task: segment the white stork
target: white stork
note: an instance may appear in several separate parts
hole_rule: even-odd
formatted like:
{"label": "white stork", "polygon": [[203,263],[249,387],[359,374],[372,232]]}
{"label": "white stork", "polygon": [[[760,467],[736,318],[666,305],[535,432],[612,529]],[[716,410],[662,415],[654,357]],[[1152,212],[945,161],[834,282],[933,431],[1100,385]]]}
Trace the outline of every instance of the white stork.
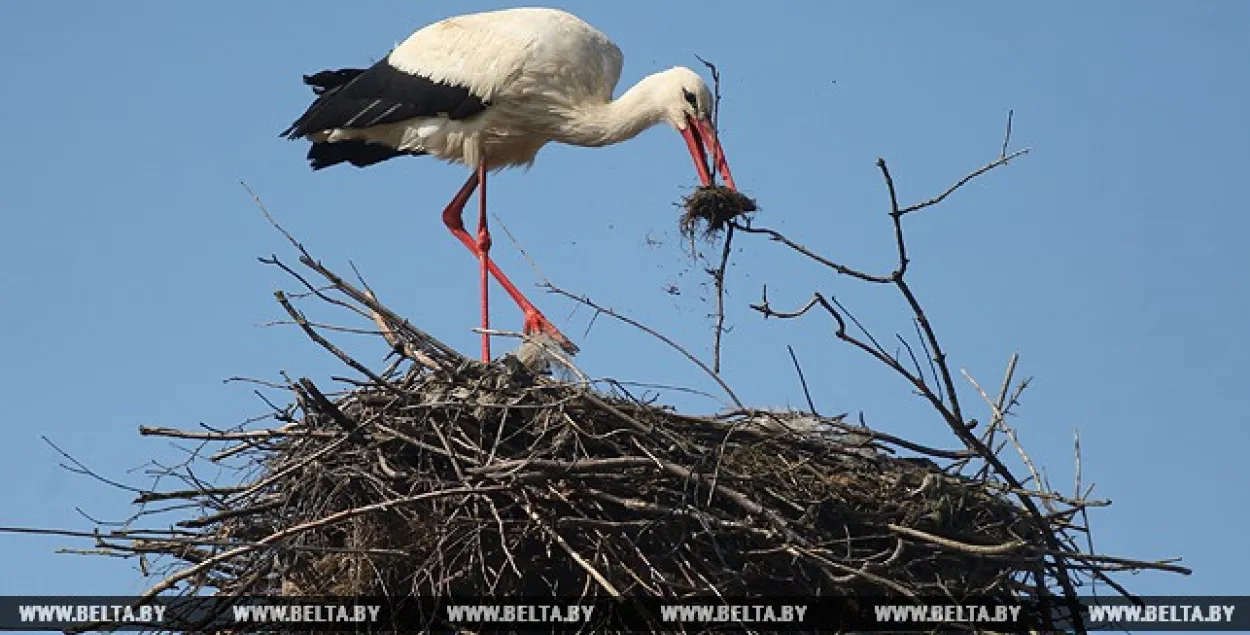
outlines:
{"label": "white stork", "polygon": [[[472,167],[473,173],[442,213],[445,225],[479,259],[483,329],[489,328],[488,273],[494,276],[525,314],[525,332],[548,334],[569,352],[577,349],[516,287],[489,258],[490,243],[485,204],[486,172],[510,166],[531,165],[540,149],[551,141],[592,148],[624,141],[663,121],[683,134],[703,186],[713,185],[707,148],[729,188],[735,186],[711,120],[712,95],[702,78],[689,68],[675,67],[646,77],[615,100],[612,96],[622,70],[623,54],[604,34],[567,12],[542,8],[518,8],[448,18],[418,30],[369,69],[326,70],[304,78],[318,98],[282,135],[313,141],[308,158],[314,170],[341,163],[364,167],[402,155],[429,155]],[[466,231],[461,215],[468,199],[479,186],[479,225],[476,239]],[[483,334],[483,361],[490,361],[490,336]]]}

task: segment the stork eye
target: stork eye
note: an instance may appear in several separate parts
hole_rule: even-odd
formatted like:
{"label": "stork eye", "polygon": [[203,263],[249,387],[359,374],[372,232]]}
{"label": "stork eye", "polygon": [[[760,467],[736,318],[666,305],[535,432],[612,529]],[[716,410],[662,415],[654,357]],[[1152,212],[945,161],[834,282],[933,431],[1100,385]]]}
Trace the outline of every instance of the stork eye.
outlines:
{"label": "stork eye", "polygon": [[686,102],[693,108],[697,109],[697,99],[695,94],[690,91],[683,88],[683,96]]}

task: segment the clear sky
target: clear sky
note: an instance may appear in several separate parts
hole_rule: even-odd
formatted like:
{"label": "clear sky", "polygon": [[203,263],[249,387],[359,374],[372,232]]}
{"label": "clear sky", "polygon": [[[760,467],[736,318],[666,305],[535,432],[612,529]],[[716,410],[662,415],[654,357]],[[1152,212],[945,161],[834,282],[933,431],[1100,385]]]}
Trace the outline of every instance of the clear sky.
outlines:
{"label": "clear sky", "polygon": [[[1021,373],[1036,377],[1014,422],[1055,485],[1072,483],[1072,433],[1082,436],[1085,480],[1116,504],[1092,515],[1099,551],[1141,558],[1184,557],[1194,576],[1147,574],[1120,578],[1138,593],[1245,594],[1247,499],[1241,473],[1249,441],[1243,397],[1250,308],[1247,205],[1250,4],[1235,1],[1161,2],[1135,0],[1097,3],[741,2],[563,4],[608,33],[627,53],[622,88],[657,70],[709,57],[724,72],[722,137],[740,186],[761,201],[759,218],[838,260],[885,270],[893,257],[876,157],[888,159],[905,203],[927,198],[998,153],[1007,110],[1015,109],[1014,145],[1035,151],[909,221],[915,282],[956,366],[995,386],[1012,351],[1022,354]],[[221,382],[234,375],[276,379],[281,371],[324,381],[350,372],[291,328],[259,326],[283,317],[270,292],[287,282],[255,257],[291,251],[261,217],[238,182],[245,181],[317,256],[343,271],[353,261],[390,306],[469,355],[476,349],[476,266],[437,217],[466,172],[426,158],[311,173],[304,162],[305,144],[277,138],[311,99],[300,74],[327,68],[368,65],[420,25],[455,13],[506,6],[495,2],[84,2],[9,0],[1,4],[0,223],[0,426],[0,525],[90,528],[76,507],[102,520],[126,517],[130,495],[64,471],[44,435],[106,476],[142,486],[148,461],[177,462],[184,454],[170,443],[137,437],[136,426],[227,426],[265,410],[248,386]],[[552,281],[635,316],[706,354],[711,334],[701,272],[679,248],[674,204],[695,182],[680,136],[659,127],[624,145],[595,150],[551,146],[532,170],[502,173],[491,181],[491,206]],[[884,336],[908,327],[893,296],[820,271],[764,240],[742,239],[732,268],[726,379],[753,405],[802,405],[785,346],[796,346],[823,412],[864,412],[869,423],[896,434],[950,446],[949,434],[895,378],[831,339],[828,322],[767,323],[746,308],[766,282],[774,303],[801,303],[816,288],[845,300]],[[89,546],[69,539],[0,535],[0,593],[127,593],[145,587],[133,562],[53,554],[58,547]],[[708,381],[671,352],[631,330],[590,314],[535,290],[536,301],[585,349],[580,362],[591,375],[710,388]],[[525,289],[539,279],[500,232],[495,256]],[[496,324],[517,329],[521,318],[498,294]],[[672,397],[687,407],[714,411],[720,403]]]}

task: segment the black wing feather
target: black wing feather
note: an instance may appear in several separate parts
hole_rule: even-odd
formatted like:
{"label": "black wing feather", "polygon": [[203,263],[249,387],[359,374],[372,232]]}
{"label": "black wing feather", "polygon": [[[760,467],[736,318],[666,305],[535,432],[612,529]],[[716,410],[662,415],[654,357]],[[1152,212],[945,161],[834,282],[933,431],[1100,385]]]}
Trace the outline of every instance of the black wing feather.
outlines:
{"label": "black wing feather", "polygon": [[306,112],[281,134],[287,138],[296,138],[334,128],[366,128],[418,117],[445,115],[452,119],[466,119],[482,112],[489,104],[465,87],[440,82],[395,68],[385,58],[367,69],[346,69],[322,71],[304,78],[318,96]]}
{"label": "black wing feather", "polygon": [[307,157],[313,170],[318,170],[342,163],[348,163],[357,167],[365,167],[400,156],[419,156],[427,153],[420,151],[399,151],[388,146],[357,140],[347,140],[335,142],[314,142],[309,150]]}

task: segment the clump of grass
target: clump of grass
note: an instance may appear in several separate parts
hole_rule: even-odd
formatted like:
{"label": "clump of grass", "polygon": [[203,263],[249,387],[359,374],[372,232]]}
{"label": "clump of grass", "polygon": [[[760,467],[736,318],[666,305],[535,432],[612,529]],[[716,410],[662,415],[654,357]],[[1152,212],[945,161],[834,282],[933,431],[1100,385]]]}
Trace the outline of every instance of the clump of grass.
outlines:
{"label": "clump of grass", "polygon": [[733,189],[724,186],[714,185],[699,188],[683,199],[682,206],[686,209],[680,220],[680,230],[685,237],[693,237],[702,225],[702,236],[711,236],[723,230],[728,222],[737,217],[758,210],[757,204],[755,200]]}

